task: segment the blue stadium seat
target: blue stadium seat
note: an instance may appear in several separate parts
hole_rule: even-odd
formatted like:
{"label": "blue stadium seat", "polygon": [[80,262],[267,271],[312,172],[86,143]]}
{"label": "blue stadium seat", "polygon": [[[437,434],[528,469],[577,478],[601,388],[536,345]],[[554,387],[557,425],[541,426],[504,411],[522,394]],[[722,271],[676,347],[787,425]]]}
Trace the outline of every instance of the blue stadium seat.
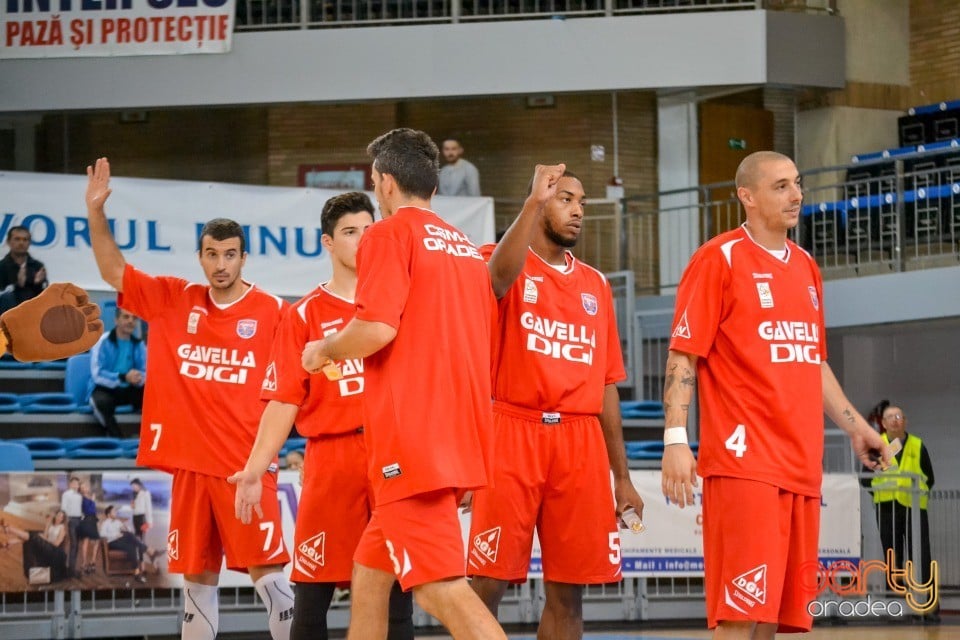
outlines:
{"label": "blue stadium seat", "polygon": [[88,394],[91,375],[90,370],[91,353],[87,352],[70,357],[67,360],[64,381],[64,392],[72,397],[77,407],[77,411],[81,413],[91,413],[92,409],[89,403],[89,398]]}
{"label": "blue stadium seat", "polygon": [[28,438],[18,438],[10,441],[22,444],[28,448],[33,459],[58,459],[66,456],[66,449],[63,440],[59,438],[47,437],[32,437]]}
{"label": "blue stadium seat", "polygon": [[0,369],[5,369],[9,370],[14,369],[27,369],[35,367],[33,363],[16,361],[10,353],[4,353],[0,358]]}
{"label": "blue stadium seat", "polygon": [[41,413],[73,413],[77,411],[78,407],[73,397],[65,393],[50,392],[44,393],[23,394],[19,395],[22,412],[34,414]]}
{"label": "blue stadium seat", "polygon": [[627,458],[635,460],[657,460],[662,458],[664,449],[664,443],[660,440],[652,440],[648,441],[630,441],[625,443]]}
{"label": "blue stadium seat", "polygon": [[43,370],[65,370],[67,361],[65,360],[53,360],[55,361],[44,362],[40,362],[36,363],[36,368]]}
{"label": "blue stadium seat", "polygon": [[121,458],[126,456],[120,440],[115,438],[97,437],[82,438],[66,439],[64,443],[66,448],[66,457],[72,459],[95,458]]}
{"label": "blue stadium seat", "polygon": [[8,441],[0,441],[0,471],[6,472],[15,471],[25,471],[29,472],[34,471],[35,467],[28,448],[22,444]]}
{"label": "blue stadium seat", "polygon": [[19,412],[21,408],[19,398],[16,394],[10,393],[0,393],[0,413],[12,413]]}
{"label": "blue stadium seat", "polygon": [[621,417],[627,419],[664,419],[664,414],[663,403],[655,401],[625,401],[620,403],[621,407]]}
{"label": "blue stadium seat", "polygon": [[124,439],[120,440],[120,445],[123,450],[125,458],[136,458],[139,446],[139,438],[131,438],[129,439]]}

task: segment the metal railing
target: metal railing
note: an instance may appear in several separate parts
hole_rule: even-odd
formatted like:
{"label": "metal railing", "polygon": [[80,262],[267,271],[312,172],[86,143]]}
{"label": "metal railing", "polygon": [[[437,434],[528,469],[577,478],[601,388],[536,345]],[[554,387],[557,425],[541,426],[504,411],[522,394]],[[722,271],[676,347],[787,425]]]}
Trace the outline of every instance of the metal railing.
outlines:
{"label": "metal railing", "polygon": [[[960,264],[960,146],[931,152],[921,152],[868,162],[812,170],[804,173],[804,200],[800,222],[789,236],[816,259],[825,279],[862,276]],[[592,208],[584,220],[584,238],[601,237],[607,250],[606,259],[617,256],[616,269],[634,271],[638,295],[658,295],[669,292],[678,284],[683,265],[698,246],[720,232],[737,227],[745,219],[732,182],[706,185],[694,188],[625,198],[619,232],[608,231],[616,215],[605,211],[595,217]]]}
{"label": "metal railing", "polygon": [[237,0],[235,31],[381,25],[412,23],[457,23],[462,22],[580,17],[763,9],[836,13],[836,0],[713,0]]}

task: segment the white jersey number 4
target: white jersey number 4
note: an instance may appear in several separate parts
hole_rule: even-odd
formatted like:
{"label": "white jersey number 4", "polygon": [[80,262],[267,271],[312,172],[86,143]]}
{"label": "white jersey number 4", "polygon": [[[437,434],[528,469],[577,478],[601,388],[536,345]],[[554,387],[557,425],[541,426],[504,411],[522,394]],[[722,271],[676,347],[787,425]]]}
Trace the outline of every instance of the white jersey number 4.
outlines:
{"label": "white jersey number 4", "polygon": [[746,438],[745,425],[739,423],[725,443],[726,449],[733,451],[737,458],[742,458],[747,449]]}

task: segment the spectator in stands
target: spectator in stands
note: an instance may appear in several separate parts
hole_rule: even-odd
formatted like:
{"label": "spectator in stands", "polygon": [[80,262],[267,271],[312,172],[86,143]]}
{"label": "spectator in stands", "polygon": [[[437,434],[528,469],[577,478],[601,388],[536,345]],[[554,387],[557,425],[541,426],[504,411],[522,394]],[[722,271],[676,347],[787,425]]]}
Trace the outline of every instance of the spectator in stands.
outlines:
{"label": "spectator in stands", "polygon": [[[929,582],[931,573],[931,556],[928,511],[929,492],[935,480],[933,467],[928,449],[919,437],[906,431],[907,419],[902,409],[884,398],[871,413],[871,417],[878,422],[885,444],[899,438],[902,448],[896,455],[897,464],[872,477],[863,477],[862,484],[871,488],[876,512],[876,516],[885,558],[892,549],[895,566],[899,569],[903,569],[905,560],[912,560],[916,577],[923,583]],[[913,554],[912,519],[914,505],[919,505],[920,531],[920,559],[915,558]],[[934,611],[926,620],[935,622],[940,619]],[[914,484],[915,480],[903,474],[919,475],[919,486]]]}
{"label": "spectator in stands", "polygon": [[302,470],[304,463],[304,453],[300,450],[291,450],[285,455],[286,466],[287,470],[298,471]]}
{"label": "spectator in stands", "polygon": [[462,158],[464,150],[458,139],[450,137],[444,140],[442,146],[442,153],[447,164],[440,169],[439,177],[438,194],[448,196],[480,196],[479,174],[477,168],[470,162]]}
{"label": "spectator in stands", "polygon": [[144,574],[148,561],[156,567],[156,557],[161,552],[151,548],[139,539],[129,530],[127,520],[119,517],[117,511],[113,505],[108,505],[104,512],[104,518],[100,525],[99,532],[101,537],[107,541],[108,548],[112,550],[120,550],[126,553],[131,564],[135,565],[134,579],[139,582],[147,582]]}
{"label": "spectator in stands", "polygon": [[66,513],[69,544],[69,554],[68,567],[70,572],[74,573],[76,569],[76,563],[79,547],[78,529],[83,518],[82,506],[83,498],[79,490],[81,482],[77,476],[70,476],[68,489],[61,495],[61,509]]}
{"label": "spectator in stands", "polygon": [[47,285],[46,269],[43,263],[31,257],[28,252],[31,240],[30,232],[26,227],[18,225],[10,228],[6,236],[9,252],[0,262],[0,314],[23,302],[39,295]]}
{"label": "spectator in stands", "polygon": [[80,493],[82,497],[82,508],[83,518],[78,527],[77,533],[80,546],[80,559],[83,566],[77,573],[91,573],[95,571],[99,548],[98,542],[100,538],[98,525],[97,506],[88,482],[80,482]]}
{"label": "spectator in stands", "polygon": [[130,483],[134,496],[132,501],[133,527],[136,535],[142,542],[146,532],[151,528],[153,523],[152,502],[152,497],[150,492],[145,487],[139,478],[134,478]]}
{"label": "spectator in stands", "polygon": [[139,319],[130,312],[118,307],[115,314],[116,321],[115,326],[109,333],[103,335],[91,351],[91,392],[90,399],[94,414],[108,436],[118,438],[123,437],[115,416],[116,407],[122,405],[133,405],[138,412],[142,409],[146,367],[146,345],[135,335]]}

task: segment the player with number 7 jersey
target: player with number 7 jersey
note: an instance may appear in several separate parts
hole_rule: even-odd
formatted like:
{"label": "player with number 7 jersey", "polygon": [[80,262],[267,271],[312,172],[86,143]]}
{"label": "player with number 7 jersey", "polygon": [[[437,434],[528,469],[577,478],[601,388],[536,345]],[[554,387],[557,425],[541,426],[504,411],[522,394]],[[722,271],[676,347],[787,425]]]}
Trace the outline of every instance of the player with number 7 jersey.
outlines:
{"label": "player with number 7 jersey", "polygon": [[276,498],[276,464],[263,476],[265,507],[253,525],[243,525],[234,518],[234,488],[225,480],[244,462],[256,436],[262,409],[259,393],[276,328],[288,304],[240,277],[246,258],[244,230],[236,221],[220,218],[206,222],[198,235],[199,262],[208,284],[192,283],[177,277],[149,275],[127,264],[108,225],[104,205],[111,192],[109,162],[103,157],[86,170],[89,178],[86,195],[91,244],[102,278],[118,292],[118,305],[147,321],[151,333],[147,341],[147,373],[138,464],[173,473],[169,530],[167,537],[168,571],[184,574],[184,608],[182,639],[214,640],[218,629],[218,578],[225,556],[227,568],[248,572],[267,609],[272,639],[288,640],[294,598],[282,569],[290,559],[283,541],[279,504]]}

